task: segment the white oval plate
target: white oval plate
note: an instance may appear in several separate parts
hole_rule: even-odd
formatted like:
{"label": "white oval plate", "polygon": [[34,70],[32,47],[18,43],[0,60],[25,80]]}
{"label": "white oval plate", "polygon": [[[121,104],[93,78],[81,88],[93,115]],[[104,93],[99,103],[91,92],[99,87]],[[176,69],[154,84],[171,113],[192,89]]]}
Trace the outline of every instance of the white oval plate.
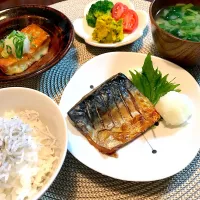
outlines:
{"label": "white oval plate", "polygon": [[[150,181],[162,179],[174,175],[186,167],[193,159],[199,150],[200,144],[200,125],[199,121],[200,117],[200,91],[199,86],[192,76],[186,71],[180,67],[170,62],[157,57],[152,56],[154,67],[158,67],[163,74],[164,75],[169,73],[169,80],[176,77],[175,82],[181,84],[180,86],[181,92],[189,96],[191,99],[195,108],[192,116],[186,125],[178,128],[170,128],[165,126],[162,122],[154,129],[155,135],[153,134],[151,130],[145,133],[145,139],[143,135],[126,146],[117,151],[118,158],[110,157],[102,154],[90,144],[85,138],[67,119],[69,139],[68,150],[80,161],[87,166],[105,175],[118,179],[133,181]],[[97,56],[87,62],[77,71],[68,84],[63,93],[60,104],[60,108],[67,117],[67,111],[75,104],[86,94],[91,91],[90,86],[91,85],[97,86],[112,76],[120,72],[127,74],[129,69],[135,69],[143,65],[146,55],[144,54],[128,52],[115,52],[111,53],[108,53]],[[149,143],[158,153],[153,154]]]}
{"label": "white oval plate", "polygon": [[99,0],[91,2],[87,5],[86,6],[84,10],[84,16],[83,18],[79,18],[74,21],[73,24],[75,32],[78,36],[84,39],[86,43],[91,45],[93,46],[105,48],[111,48],[123,46],[134,42],[135,41],[143,35],[143,32],[148,23],[149,19],[148,15],[145,11],[141,10],[135,10],[134,5],[128,0],[112,0],[113,3],[122,2],[122,3],[127,5],[129,8],[133,9],[137,13],[139,21],[137,29],[132,33],[130,34],[124,34],[124,39],[120,42],[110,44],[104,43],[99,43],[96,41],[92,39],[92,33],[94,29],[93,27],[88,26],[86,19],[86,14],[88,13],[90,6]]}

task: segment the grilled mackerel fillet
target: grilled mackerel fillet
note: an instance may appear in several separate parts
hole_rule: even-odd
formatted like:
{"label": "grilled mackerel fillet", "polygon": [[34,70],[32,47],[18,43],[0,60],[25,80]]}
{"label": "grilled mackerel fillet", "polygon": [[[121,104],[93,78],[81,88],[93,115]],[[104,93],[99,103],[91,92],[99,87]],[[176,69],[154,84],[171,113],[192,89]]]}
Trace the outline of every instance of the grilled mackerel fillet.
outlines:
{"label": "grilled mackerel fillet", "polygon": [[85,96],[75,105],[68,111],[68,115],[78,130],[86,137],[89,142],[101,152],[105,154],[112,154],[116,152],[121,147],[132,141],[143,133],[160,119],[160,115],[156,111],[154,107],[150,101],[138,91],[138,90],[125,75],[119,73],[106,81],[90,93]]}

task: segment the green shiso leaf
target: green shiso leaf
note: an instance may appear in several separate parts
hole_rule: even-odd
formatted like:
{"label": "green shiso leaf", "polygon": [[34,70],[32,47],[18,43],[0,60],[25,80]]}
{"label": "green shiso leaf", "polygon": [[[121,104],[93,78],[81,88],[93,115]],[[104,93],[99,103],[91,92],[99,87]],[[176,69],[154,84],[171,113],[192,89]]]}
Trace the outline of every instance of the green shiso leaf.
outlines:
{"label": "green shiso leaf", "polygon": [[151,58],[151,56],[152,55],[148,54],[145,60],[142,68],[142,72],[140,73],[136,71],[134,73],[131,71],[129,71],[131,75],[132,79],[131,80],[132,82],[141,93],[145,96],[155,105],[161,97],[168,93],[170,91],[175,91],[180,92],[180,90],[176,88],[181,84],[177,84],[173,83],[174,78],[172,81],[168,81],[167,78],[168,78],[168,74],[164,76],[162,76],[162,74],[158,69],[154,69]]}

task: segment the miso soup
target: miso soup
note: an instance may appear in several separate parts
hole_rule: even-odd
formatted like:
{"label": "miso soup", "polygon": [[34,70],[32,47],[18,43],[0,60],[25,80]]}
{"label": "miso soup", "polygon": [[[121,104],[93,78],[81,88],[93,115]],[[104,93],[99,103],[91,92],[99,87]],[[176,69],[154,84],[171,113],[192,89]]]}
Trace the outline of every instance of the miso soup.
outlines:
{"label": "miso soup", "polygon": [[198,42],[200,41],[200,6],[195,6],[192,4],[177,4],[174,6],[170,6],[163,9],[159,11],[156,17],[156,22],[159,26],[161,28],[175,36],[182,39]]}

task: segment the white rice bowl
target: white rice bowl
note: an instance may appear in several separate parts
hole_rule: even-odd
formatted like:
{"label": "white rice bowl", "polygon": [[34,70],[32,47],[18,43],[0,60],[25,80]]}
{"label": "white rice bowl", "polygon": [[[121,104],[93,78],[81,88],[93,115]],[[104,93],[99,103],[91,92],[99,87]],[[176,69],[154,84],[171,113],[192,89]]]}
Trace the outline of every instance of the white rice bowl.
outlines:
{"label": "white rice bowl", "polygon": [[[48,189],[58,174],[61,168],[65,158],[67,150],[67,136],[66,131],[67,129],[65,119],[58,106],[54,101],[44,94],[35,90],[29,89],[27,88],[14,87],[8,88],[0,89],[0,96],[1,100],[0,109],[0,117],[2,117],[6,114],[4,112],[13,111],[16,113],[27,110],[31,110],[35,111],[39,113],[40,119],[44,125],[48,127],[49,130],[59,147],[58,151],[55,152],[56,157],[51,159],[56,159],[54,164],[52,170],[48,169],[50,173],[46,174],[45,180],[41,186],[31,198],[31,200],[35,200],[40,198],[44,192]],[[5,198],[5,195],[1,193],[2,189],[0,188],[0,199],[2,199],[1,196]],[[23,181],[23,185],[27,186],[26,185],[26,180]],[[27,172],[30,172],[30,169],[27,168]],[[41,156],[49,156],[44,154]]]}

